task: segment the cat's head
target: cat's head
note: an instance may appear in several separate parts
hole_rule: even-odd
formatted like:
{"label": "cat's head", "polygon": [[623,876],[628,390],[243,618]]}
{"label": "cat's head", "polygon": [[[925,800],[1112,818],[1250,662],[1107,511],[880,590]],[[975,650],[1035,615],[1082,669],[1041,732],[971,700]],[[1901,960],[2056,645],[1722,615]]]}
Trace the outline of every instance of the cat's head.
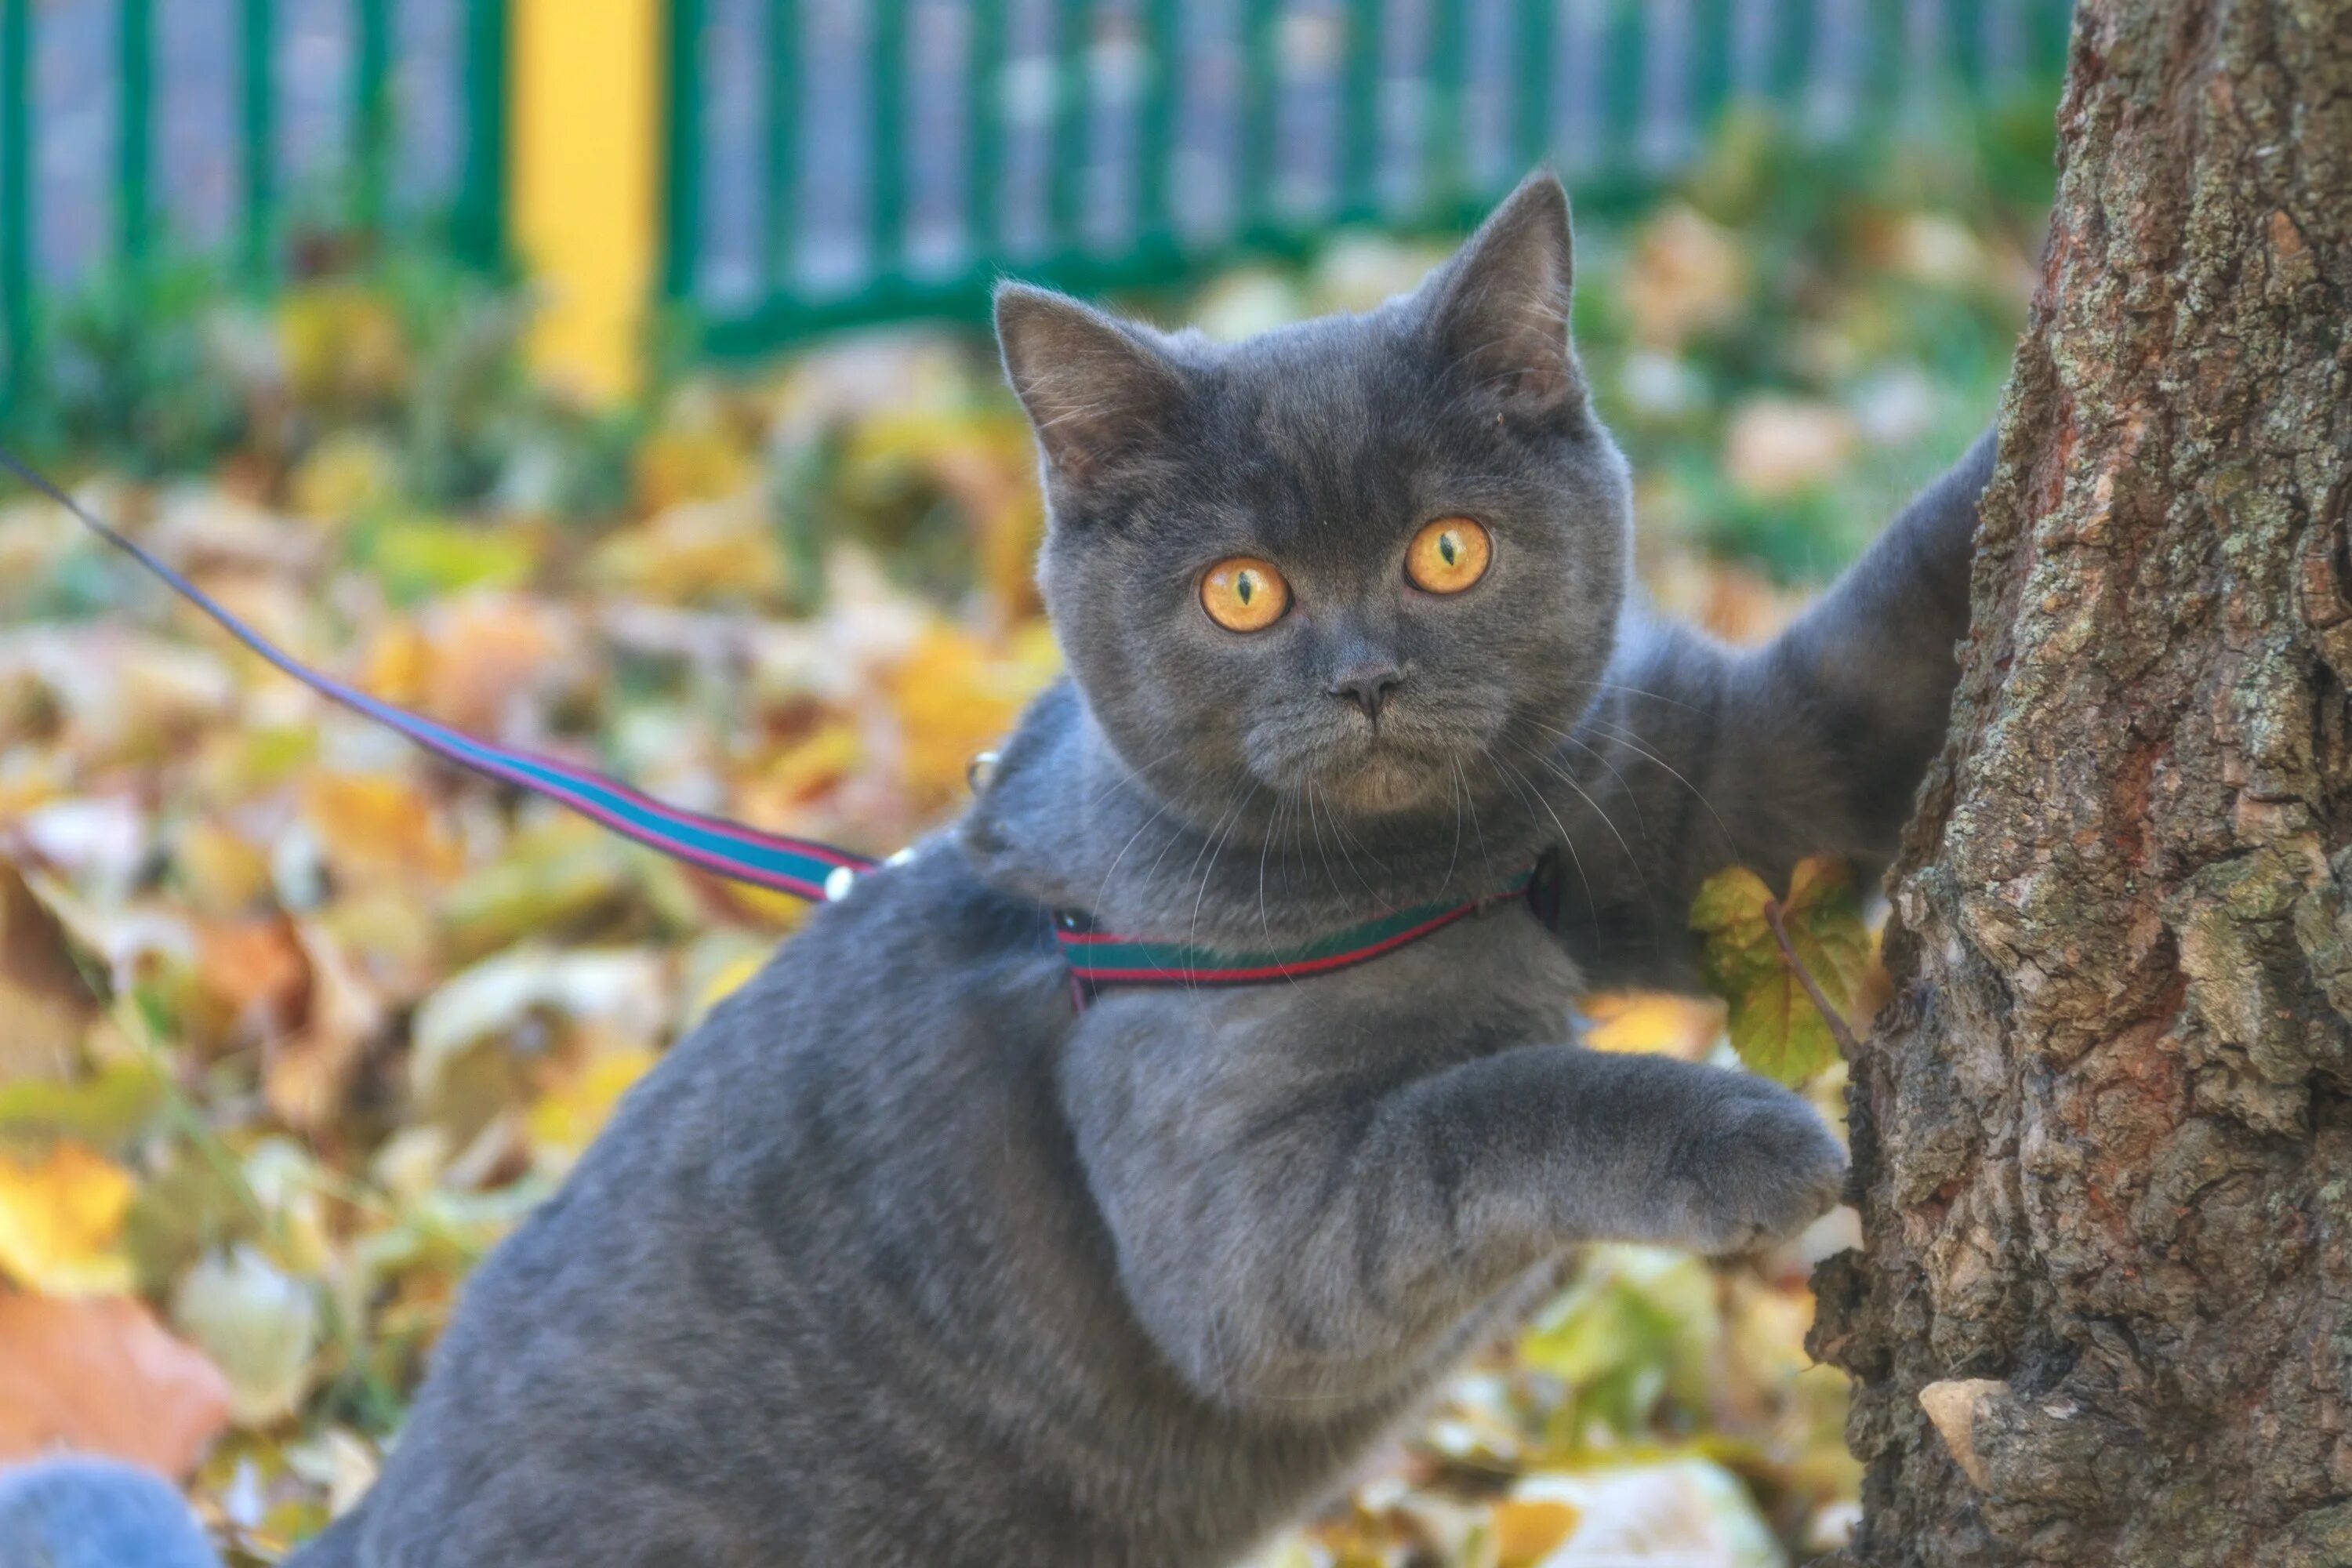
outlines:
{"label": "cat's head", "polygon": [[1566,198],[1555,179],[1534,175],[1418,290],[1363,315],[1318,319],[1227,347],[1117,320],[1059,295],[1013,284],[998,291],[995,316],[1006,369],[1037,433],[1050,517],[1040,580],[1070,670],[1118,754],[1177,810],[1205,824],[1236,807],[1255,816],[1282,801],[1407,830],[1417,816],[1457,817],[1462,796],[1510,798],[1507,768],[1528,773],[1582,706],[1609,656],[1627,571],[1629,493],[1622,460],[1591,413],[1568,330],[1572,259]]}

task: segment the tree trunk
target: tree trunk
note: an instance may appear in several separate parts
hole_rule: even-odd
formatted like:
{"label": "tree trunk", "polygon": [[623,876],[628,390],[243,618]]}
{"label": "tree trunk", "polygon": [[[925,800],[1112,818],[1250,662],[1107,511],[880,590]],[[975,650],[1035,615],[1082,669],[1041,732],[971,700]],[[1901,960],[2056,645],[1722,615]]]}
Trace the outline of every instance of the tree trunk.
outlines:
{"label": "tree trunk", "polygon": [[1858,1380],[1849,1439],[1867,1466],[1864,1524],[1843,1561],[1858,1567],[2342,1568],[2352,1561],[2352,0],[2080,0],[2061,121],[2061,178],[2043,280],[2002,411],[2000,467],[1983,504],[1971,628],[1950,738],[1893,874],[1888,954],[1897,995],[1853,1065],[1851,1116],[1867,1249],[1823,1265],[1815,1351]]}

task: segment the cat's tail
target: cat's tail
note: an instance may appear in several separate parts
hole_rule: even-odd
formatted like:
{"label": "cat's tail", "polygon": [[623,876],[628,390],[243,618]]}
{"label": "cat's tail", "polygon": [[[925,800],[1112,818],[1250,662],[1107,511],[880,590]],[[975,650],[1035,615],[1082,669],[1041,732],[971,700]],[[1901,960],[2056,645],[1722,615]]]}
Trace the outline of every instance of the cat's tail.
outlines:
{"label": "cat's tail", "polygon": [[219,1568],[218,1560],[186,1504],[166,1481],[148,1471],[110,1460],[68,1458],[51,1459],[0,1472],[0,1568]]}

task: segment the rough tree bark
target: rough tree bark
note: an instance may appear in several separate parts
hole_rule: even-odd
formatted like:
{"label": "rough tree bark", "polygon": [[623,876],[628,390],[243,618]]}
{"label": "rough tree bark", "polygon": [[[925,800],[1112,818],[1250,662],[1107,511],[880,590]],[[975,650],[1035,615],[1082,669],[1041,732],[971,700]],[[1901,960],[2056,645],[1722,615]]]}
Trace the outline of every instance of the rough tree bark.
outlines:
{"label": "rough tree bark", "polygon": [[2061,178],[2043,279],[2001,415],[2000,468],[1983,507],[1971,629],[1951,733],[1891,880],[1895,999],[1853,1064],[1853,1131],[1866,1247],[1824,1265],[1815,1350],[1858,1379],[1849,1438],[1867,1467],[1864,1526],[1843,1561],[1858,1567],[2341,1568],[2352,1560],[2352,0],[2080,0],[2061,122]]}

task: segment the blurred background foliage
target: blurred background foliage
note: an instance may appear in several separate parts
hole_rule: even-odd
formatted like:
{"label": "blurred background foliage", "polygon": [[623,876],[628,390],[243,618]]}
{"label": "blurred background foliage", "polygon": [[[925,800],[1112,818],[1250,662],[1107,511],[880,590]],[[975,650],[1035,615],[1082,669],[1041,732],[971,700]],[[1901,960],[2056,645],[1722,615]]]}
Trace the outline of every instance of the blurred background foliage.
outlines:
{"label": "blurred background foliage", "polygon": [[[799,906],[712,881],[477,779],[454,775],[268,672],[44,503],[0,504],[0,1460],[63,1442],[130,1454],[181,1478],[236,1561],[270,1561],[365,1489],[469,1266],[567,1170],[627,1085],[793,928]],[[11,413],[7,437],[297,654],[473,732],[582,757],[671,800],[885,852],[956,812],[967,767],[1057,667],[1029,575],[1042,520],[1028,439],[983,338],[963,326],[878,327],[718,372],[675,354],[636,397],[591,406],[548,391],[523,357],[534,296],[419,250],[318,245],[281,293],[256,295],[214,265],[157,264],[140,285],[68,290],[48,321],[47,389]],[[1767,636],[1989,420],[2034,278],[2052,158],[2047,100],[1827,147],[1761,115],[1732,115],[1672,182],[1580,205],[1576,334],[1600,402],[1637,473],[1643,582],[1664,605],[1738,641]],[[1854,1507],[1841,1380],[1804,1354],[1810,1263],[1854,1239],[1837,1215],[1778,1257],[1721,1268],[1644,1248],[1601,1247],[1517,1347],[1486,1358],[1341,1504],[1265,1552],[1266,1564],[1763,1568],[1835,1543]],[[1304,255],[1115,302],[1231,337],[1409,289],[1443,246],[1343,228]],[[1717,1010],[1661,997],[1592,1001],[1594,1044],[1709,1058],[1724,1051]],[[1814,1091],[1840,1110],[1836,1069]]]}

